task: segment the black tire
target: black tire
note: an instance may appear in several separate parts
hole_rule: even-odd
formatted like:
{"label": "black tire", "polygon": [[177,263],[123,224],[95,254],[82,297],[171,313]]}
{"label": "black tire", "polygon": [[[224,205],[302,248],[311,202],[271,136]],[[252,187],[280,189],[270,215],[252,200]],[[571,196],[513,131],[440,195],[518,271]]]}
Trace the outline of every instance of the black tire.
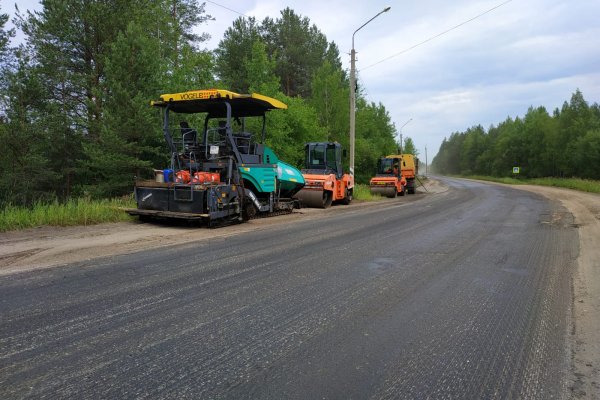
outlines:
{"label": "black tire", "polygon": [[257,215],[258,211],[255,206],[254,204],[249,201],[244,205],[244,207],[242,213],[242,219],[245,221],[252,219]]}
{"label": "black tire", "polygon": [[415,180],[413,179],[411,179],[407,182],[407,186],[406,186],[408,194],[415,194],[415,189],[416,185],[415,184]]}
{"label": "black tire", "polygon": [[324,189],[323,196],[323,207],[321,208],[329,208],[332,204],[333,194],[331,191],[325,190]]}
{"label": "black tire", "polygon": [[345,196],[342,200],[341,203],[345,205],[349,205],[352,202],[353,198],[353,189],[348,190],[348,188],[346,188],[345,191]]}

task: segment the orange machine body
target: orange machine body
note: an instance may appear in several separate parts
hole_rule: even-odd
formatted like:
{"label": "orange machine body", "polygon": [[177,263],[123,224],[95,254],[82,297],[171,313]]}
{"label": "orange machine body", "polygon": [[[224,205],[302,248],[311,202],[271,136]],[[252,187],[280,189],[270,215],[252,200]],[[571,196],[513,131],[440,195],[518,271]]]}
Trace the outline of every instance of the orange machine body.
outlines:
{"label": "orange machine body", "polygon": [[295,196],[300,200],[303,206],[318,208],[328,208],[334,202],[340,202],[343,204],[348,204],[352,201],[354,186],[354,176],[343,172],[342,161],[342,154],[341,145],[336,142],[314,142],[305,144],[305,151],[306,161],[305,168],[301,171],[305,181],[305,185]]}

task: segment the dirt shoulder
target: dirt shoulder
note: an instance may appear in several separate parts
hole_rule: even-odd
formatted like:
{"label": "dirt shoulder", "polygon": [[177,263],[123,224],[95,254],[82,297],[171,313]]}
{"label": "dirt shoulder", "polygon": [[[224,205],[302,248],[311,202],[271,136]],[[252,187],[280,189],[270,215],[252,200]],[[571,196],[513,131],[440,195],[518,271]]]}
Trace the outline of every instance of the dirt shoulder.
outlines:
{"label": "dirt shoulder", "polygon": [[347,206],[333,206],[327,210],[306,208],[295,211],[289,215],[251,220],[247,223],[212,229],[195,226],[133,222],[104,224],[87,226],[67,227],[43,227],[19,231],[0,233],[0,276],[26,271],[91,260],[102,257],[135,252],[148,249],[236,235],[251,231],[265,229],[271,226],[292,223],[297,221],[318,218],[326,214],[345,212],[363,207],[386,206],[390,201],[407,202],[416,201],[425,195],[443,192],[448,188],[438,181],[430,180],[426,182],[427,192],[420,187],[417,194],[394,199],[386,199],[376,202],[365,202],[355,201]]}
{"label": "dirt shoulder", "polygon": [[215,229],[209,229],[205,227],[181,224],[129,222],[69,227],[43,227],[0,234],[0,276],[21,272],[92,260],[97,258],[129,253],[155,248],[236,235],[246,232],[264,228],[273,224],[295,221],[305,215],[304,210],[284,216],[253,220],[245,224],[233,225]]}

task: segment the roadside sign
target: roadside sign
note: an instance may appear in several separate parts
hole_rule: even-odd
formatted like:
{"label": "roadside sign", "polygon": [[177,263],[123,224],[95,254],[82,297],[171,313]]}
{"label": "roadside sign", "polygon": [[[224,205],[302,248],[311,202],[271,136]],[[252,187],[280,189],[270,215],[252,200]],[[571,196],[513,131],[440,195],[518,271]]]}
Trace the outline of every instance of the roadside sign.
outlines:
{"label": "roadside sign", "polygon": [[513,167],[513,174],[519,174],[520,172],[520,167]]}

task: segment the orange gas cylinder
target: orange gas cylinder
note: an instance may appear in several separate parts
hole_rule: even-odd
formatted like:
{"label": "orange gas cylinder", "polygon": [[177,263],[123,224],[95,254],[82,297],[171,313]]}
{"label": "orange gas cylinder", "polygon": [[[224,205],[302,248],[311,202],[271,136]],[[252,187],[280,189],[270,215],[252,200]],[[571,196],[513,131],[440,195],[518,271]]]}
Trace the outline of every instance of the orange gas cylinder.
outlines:
{"label": "orange gas cylinder", "polygon": [[193,178],[192,183],[219,183],[220,181],[220,175],[219,173],[211,172],[195,172]]}
{"label": "orange gas cylinder", "polygon": [[190,172],[187,170],[181,170],[176,173],[176,180],[174,180],[178,183],[190,183]]}

